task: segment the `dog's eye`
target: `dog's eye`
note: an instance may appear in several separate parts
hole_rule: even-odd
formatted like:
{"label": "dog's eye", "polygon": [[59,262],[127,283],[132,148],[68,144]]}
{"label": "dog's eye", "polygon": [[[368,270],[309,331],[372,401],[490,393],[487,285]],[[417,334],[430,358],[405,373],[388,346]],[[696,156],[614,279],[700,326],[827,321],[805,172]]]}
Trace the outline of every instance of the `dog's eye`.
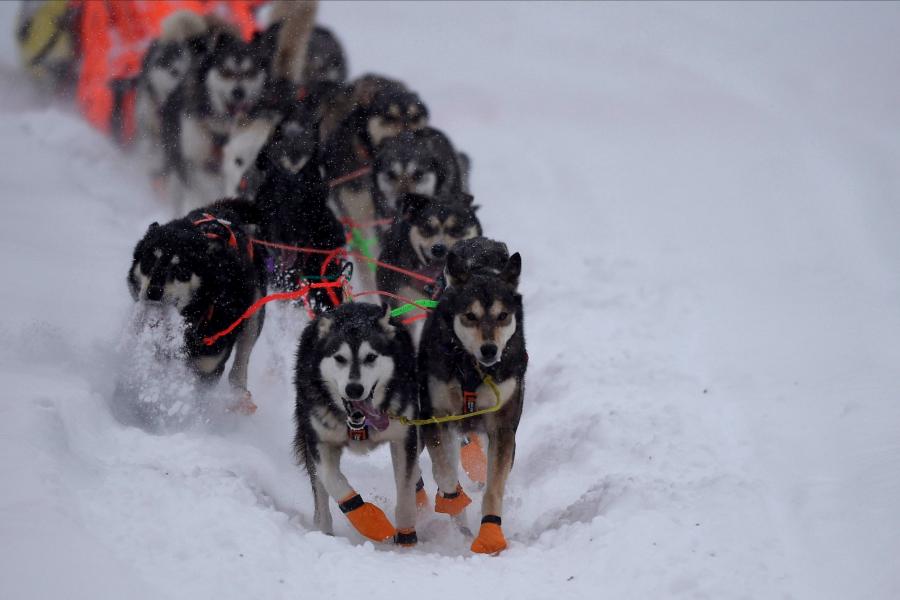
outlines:
{"label": "dog's eye", "polygon": [[373,353],[370,353],[365,356],[364,360],[364,364],[373,364],[377,359],[377,355]]}
{"label": "dog's eye", "polygon": [[397,179],[397,175],[392,171],[390,171],[386,173],[387,178],[392,181],[396,181]]}
{"label": "dog's eye", "polygon": [[459,226],[454,226],[447,231],[447,234],[455,238],[461,238],[464,233],[463,227]]}
{"label": "dog's eye", "polygon": [[244,161],[243,158],[239,157],[235,158],[235,164],[240,167],[244,165]]}
{"label": "dog's eye", "polygon": [[473,322],[477,322],[478,318],[477,317],[474,313],[470,312],[469,312],[464,315],[464,316],[468,321]]}
{"label": "dog's eye", "polygon": [[417,182],[421,180],[424,175],[423,171],[417,170],[412,173],[411,178],[415,181]]}
{"label": "dog's eye", "polygon": [[503,322],[507,321],[510,315],[506,312],[501,312],[497,317],[497,321]]}
{"label": "dog's eye", "polygon": [[190,270],[184,267],[177,267],[173,269],[173,276],[178,280],[182,282],[186,282],[191,279],[191,274]]}
{"label": "dog's eye", "polygon": [[433,237],[437,232],[437,228],[431,225],[427,224],[420,227],[421,234],[425,237]]}
{"label": "dog's eye", "polygon": [[347,364],[348,361],[347,358],[341,355],[336,355],[335,354],[334,359],[338,364],[343,365]]}

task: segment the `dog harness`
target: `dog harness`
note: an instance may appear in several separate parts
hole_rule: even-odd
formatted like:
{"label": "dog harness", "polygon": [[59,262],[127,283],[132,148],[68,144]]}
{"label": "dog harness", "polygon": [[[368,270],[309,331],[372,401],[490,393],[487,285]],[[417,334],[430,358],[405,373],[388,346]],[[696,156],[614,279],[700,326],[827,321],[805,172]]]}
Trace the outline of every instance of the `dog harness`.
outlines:
{"label": "dog harness", "polygon": [[[193,221],[193,225],[199,228],[207,239],[226,239],[228,247],[239,252],[239,245],[237,236],[232,228],[232,222],[218,218],[214,215],[208,212],[203,214],[201,219]],[[254,257],[253,243],[249,240],[245,247],[248,258],[252,261]]]}

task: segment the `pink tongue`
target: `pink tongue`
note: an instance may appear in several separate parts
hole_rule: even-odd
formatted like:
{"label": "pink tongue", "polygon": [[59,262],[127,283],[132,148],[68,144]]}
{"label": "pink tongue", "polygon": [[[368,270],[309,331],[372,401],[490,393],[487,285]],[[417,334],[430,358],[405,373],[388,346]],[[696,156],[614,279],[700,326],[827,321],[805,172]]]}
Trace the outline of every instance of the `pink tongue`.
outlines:
{"label": "pink tongue", "polygon": [[350,403],[353,409],[362,412],[366,417],[366,423],[372,426],[379,431],[383,431],[388,427],[389,421],[389,417],[385,414],[378,411],[373,407],[369,401],[365,400],[350,401]]}

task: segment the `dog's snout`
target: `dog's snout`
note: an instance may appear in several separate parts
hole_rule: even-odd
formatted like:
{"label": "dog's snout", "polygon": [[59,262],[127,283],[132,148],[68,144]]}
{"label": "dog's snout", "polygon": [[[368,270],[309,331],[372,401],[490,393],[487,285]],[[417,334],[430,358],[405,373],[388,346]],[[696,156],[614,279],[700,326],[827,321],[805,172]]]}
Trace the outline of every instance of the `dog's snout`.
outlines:
{"label": "dog's snout", "polygon": [[364,387],[359,383],[352,382],[347,384],[345,388],[345,392],[348,398],[355,400],[361,398],[364,392]]}
{"label": "dog's snout", "polygon": [[442,244],[436,244],[431,247],[431,252],[434,257],[439,259],[444,257],[447,253],[447,247]]}
{"label": "dog's snout", "polygon": [[496,345],[491,343],[481,345],[480,351],[483,358],[487,360],[493,359],[496,355],[498,350]]}
{"label": "dog's snout", "polygon": [[246,93],[243,87],[235,87],[232,91],[231,95],[234,100],[239,102],[245,99]]}
{"label": "dog's snout", "polygon": [[150,285],[147,290],[146,294],[147,300],[154,301],[161,301],[163,297],[164,292],[162,286],[154,285]]}

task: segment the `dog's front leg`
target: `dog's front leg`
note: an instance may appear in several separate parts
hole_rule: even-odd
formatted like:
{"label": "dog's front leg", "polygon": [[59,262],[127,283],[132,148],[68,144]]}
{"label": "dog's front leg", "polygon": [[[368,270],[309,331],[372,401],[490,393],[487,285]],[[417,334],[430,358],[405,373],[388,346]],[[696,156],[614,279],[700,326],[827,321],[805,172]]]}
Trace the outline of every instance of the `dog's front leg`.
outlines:
{"label": "dog's front leg", "polygon": [[501,517],[505,485],[512,466],[515,449],[515,429],[509,427],[497,426],[488,429],[488,466],[487,481],[482,506],[482,519],[479,533],[471,547],[472,552],[493,554],[504,550],[507,546],[501,525]]}
{"label": "dog's front leg", "polygon": [[382,510],[370,503],[364,502],[362,498],[351,486],[340,470],[341,447],[328,444],[319,444],[319,459],[316,465],[316,472],[329,496],[337,501],[340,509],[348,518],[356,530],[362,535],[374,541],[385,541],[394,537],[395,529]]}
{"label": "dog's front leg", "polygon": [[398,544],[409,546],[414,545],[417,541],[415,528],[416,510],[415,496],[416,492],[416,483],[420,476],[420,472],[417,461],[418,453],[417,433],[415,427],[409,427],[404,440],[397,440],[390,443],[391,454],[395,478],[397,494],[397,504],[395,516],[398,531],[396,540]]}
{"label": "dog's front leg", "polygon": [[458,445],[453,434],[446,425],[426,425],[421,430],[425,443],[432,461],[434,478],[438,485],[438,489],[435,499],[435,511],[453,516],[460,515],[472,500],[464,492],[459,482],[456,466],[458,459]]}
{"label": "dog's front leg", "polygon": [[[252,316],[244,326],[238,337],[235,346],[235,358],[229,374],[229,383],[237,390],[240,395],[238,403],[233,410],[246,414],[253,414],[257,408],[247,387],[249,359],[253,348],[258,338],[261,328],[262,310]],[[260,298],[260,292],[256,292],[254,302]]]}
{"label": "dog's front leg", "polygon": [[314,522],[318,529],[327,535],[333,535],[333,523],[328,501],[329,496],[320,478],[314,472],[310,472],[310,477],[314,500]]}

